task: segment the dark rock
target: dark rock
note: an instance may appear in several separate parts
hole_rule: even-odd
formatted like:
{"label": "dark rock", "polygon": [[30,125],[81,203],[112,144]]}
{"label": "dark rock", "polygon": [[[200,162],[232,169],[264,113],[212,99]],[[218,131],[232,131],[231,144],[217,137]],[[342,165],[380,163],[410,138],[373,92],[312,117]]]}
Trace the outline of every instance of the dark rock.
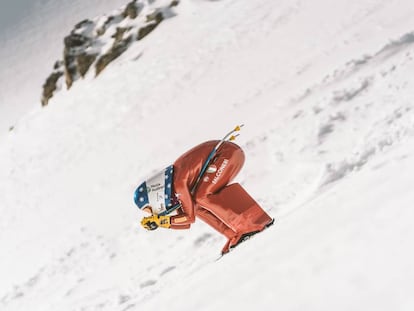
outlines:
{"label": "dark rock", "polygon": [[140,3],[138,4],[136,0],[133,0],[127,5],[122,15],[124,18],[128,17],[132,19],[134,19],[138,16],[141,11],[143,7],[144,6]]}
{"label": "dark rock", "polygon": [[158,24],[164,19],[163,13],[159,10],[156,10],[156,11],[146,16],[147,20],[147,22],[154,22]]}
{"label": "dark rock", "polygon": [[42,106],[46,106],[48,103],[49,99],[53,96],[53,92],[57,89],[57,83],[59,79],[63,74],[63,72],[61,71],[56,71],[58,72],[53,72],[47,79],[44,85],[43,86],[43,92],[41,101],[42,105]]}
{"label": "dark rock", "polygon": [[170,3],[170,7],[174,7],[179,5],[179,0],[174,0]]}
{"label": "dark rock", "polygon": [[102,26],[102,27],[97,30],[97,35],[99,36],[103,36],[101,35],[105,34],[106,30],[111,23],[115,20],[115,17],[113,16],[109,16]]}
{"label": "dark rock", "polygon": [[92,64],[96,59],[97,58],[97,54],[92,54],[82,53],[76,57],[76,64],[77,70],[81,77],[83,78],[86,74]]}
{"label": "dark rock", "polygon": [[59,69],[63,66],[63,62],[61,61],[56,61],[53,67],[54,70],[58,70]]}
{"label": "dark rock", "polygon": [[67,88],[68,89],[70,89],[73,84],[73,83],[76,79],[76,67],[74,66],[72,67],[70,67],[66,68],[65,73],[65,80]]}
{"label": "dark rock", "polygon": [[90,19],[86,19],[78,23],[74,26],[74,29],[79,29],[84,27],[88,25],[92,25],[94,24],[93,21],[89,20]]}
{"label": "dark rock", "polygon": [[65,52],[64,59],[64,70],[66,85],[68,89],[72,86],[73,82],[76,78],[77,68],[76,70],[76,65],[75,61],[76,57],[70,54]]}
{"label": "dark rock", "polygon": [[[142,16],[143,20],[131,22],[125,18],[136,19],[142,12],[145,6],[153,4],[154,0],[147,0],[145,4],[137,0],[129,0],[130,2],[118,13],[107,17],[102,20],[95,19],[93,20],[86,19],[76,24],[70,34],[63,39],[64,43],[63,60],[55,62],[53,72],[47,79],[43,88],[43,92],[41,101],[43,106],[47,105],[49,100],[57,88],[57,84],[60,77],[64,76],[64,80],[68,89],[71,87],[76,80],[85,76],[92,66],[95,66],[95,73],[97,77],[106,67],[110,63],[126,51],[133,40],[141,40],[154,30],[163,20],[175,16],[172,7],[176,6],[181,2],[178,0],[169,0],[170,4],[160,8],[151,11],[152,13],[145,16]],[[107,43],[112,43],[112,47],[107,51]],[[103,37],[101,37],[109,31],[114,32]],[[119,27],[122,23],[123,27]]]}
{"label": "dark rock", "polygon": [[146,26],[143,26],[145,27],[139,29],[137,36],[137,40],[141,40],[142,39],[146,36],[158,26],[158,24],[150,24]]}
{"label": "dark rock", "polygon": [[163,12],[157,11],[152,14],[147,15],[147,21],[150,22],[150,23],[143,27],[138,30],[137,36],[137,40],[141,40],[151,32],[163,21],[164,17],[162,13]]}
{"label": "dark rock", "polygon": [[115,34],[111,36],[111,37],[115,39],[114,45],[121,41],[123,40],[124,33],[132,28],[127,28],[117,27],[116,30]]}
{"label": "dark rock", "polygon": [[[66,85],[68,89],[72,86],[73,82],[77,79],[79,75],[84,76],[87,70],[90,66],[94,60],[92,55],[87,55],[85,51],[92,43],[92,39],[84,35],[78,34],[72,32],[69,36],[65,37],[64,42],[65,46],[64,51],[64,58],[63,62],[65,77]],[[81,70],[79,71],[79,67]]]}
{"label": "dark rock", "polygon": [[139,29],[137,36],[137,40],[141,40],[142,39],[155,29],[159,24],[160,23],[152,23]]}
{"label": "dark rock", "polygon": [[68,36],[64,38],[64,42],[65,48],[66,49],[69,51],[74,48],[82,47],[83,46],[87,45],[90,41],[91,40],[87,37],[80,34],[73,33]]}
{"label": "dark rock", "polygon": [[125,39],[113,45],[111,49],[105,54],[100,57],[97,62],[95,66],[96,68],[96,76],[97,76],[104,70],[107,65],[117,58],[127,50],[129,45],[130,44],[132,40],[132,36],[130,36]]}

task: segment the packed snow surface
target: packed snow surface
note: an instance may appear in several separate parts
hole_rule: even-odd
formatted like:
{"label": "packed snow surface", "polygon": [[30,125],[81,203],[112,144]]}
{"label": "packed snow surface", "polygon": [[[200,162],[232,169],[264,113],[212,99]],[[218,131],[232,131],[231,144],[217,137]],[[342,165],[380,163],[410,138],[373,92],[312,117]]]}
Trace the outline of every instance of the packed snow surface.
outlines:
{"label": "packed snow surface", "polygon": [[[321,0],[309,1],[263,0],[181,1],[172,17],[161,24],[153,33],[129,49],[96,78],[92,74],[52,98],[47,107],[41,108],[39,101],[41,86],[55,60],[61,57],[62,39],[76,22],[126,5],[124,1],[27,1],[21,17],[2,22],[0,34],[5,39],[0,52],[1,133],[0,138],[0,307],[1,311],[182,310],[414,310],[414,278],[414,192],[414,18],[414,2],[407,0]],[[276,221],[274,225],[219,259],[225,238],[198,220],[189,231],[158,230],[149,233],[138,225],[143,214],[133,204],[133,191],[146,177],[169,164],[194,145],[210,139],[218,139],[237,124],[245,124],[236,141],[246,153],[246,164],[237,179]],[[6,8],[1,4],[2,20]]]}

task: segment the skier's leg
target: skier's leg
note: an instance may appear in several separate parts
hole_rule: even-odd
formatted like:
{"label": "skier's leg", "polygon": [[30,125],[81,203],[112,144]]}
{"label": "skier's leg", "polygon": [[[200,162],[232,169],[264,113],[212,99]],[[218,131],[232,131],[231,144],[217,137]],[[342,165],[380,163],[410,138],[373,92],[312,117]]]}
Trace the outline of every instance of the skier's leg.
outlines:
{"label": "skier's leg", "polygon": [[197,206],[196,212],[196,216],[202,220],[216,230],[225,236],[229,239],[234,238],[232,237],[236,236],[236,232],[235,232],[225,224],[218,218],[213,214],[212,213],[201,206]]}
{"label": "skier's leg", "polygon": [[242,234],[257,231],[262,231],[272,220],[271,218],[258,204],[243,188],[240,184],[236,183],[225,187],[220,191],[214,194],[207,195],[206,197],[198,198],[198,204],[203,206],[217,217],[229,227],[238,234]]}
{"label": "skier's leg", "polygon": [[245,236],[261,231],[273,221],[267,214],[249,194],[244,190],[240,184],[226,185],[235,177],[242,167],[245,159],[243,151],[236,144],[227,144],[222,147],[213,164],[215,167],[216,171],[212,170],[206,174],[198,189],[195,197],[196,202],[227,227],[231,229],[237,234],[230,239],[223,250],[223,253],[227,252],[229,248],[235,245]]}
{"label": "skier's leg", "polygon": [[230,247],[238,241],[240,240],[240,236],[224,223],[218,218],[214,214],[200,206],[198,206],[196,210],[196,215],[205,222],[213,228],[222,234],[227,237],[227,241],[222,250],[222,254],[228,253],[230,251]]}
{"label": "skier's leg", "polygon": [[210,214],[215,216],[222,223],[227,227],[232,229],[237,234],[229,239],[222,250],[222,254],[225,254],[249,237],[263,230],[272,224],[273,220],[240,185],[236,183],[226,187],[216,194],[211,194],[198,200],[198,204],[204,204],[208,210]]}
{"label": "skier's leg", "polygon": [[240,147],[232,143],[225,143],[219,151],[213,163],[215,170],[206,173],[196,192],[196,202],[208,210],[234,231],[240,234],[255,231],[260,231],[272,220],[252,197],[248,194],[242,186],[238,183],[226,186],[239,172],[244,164],[245,158],[244,153]]}

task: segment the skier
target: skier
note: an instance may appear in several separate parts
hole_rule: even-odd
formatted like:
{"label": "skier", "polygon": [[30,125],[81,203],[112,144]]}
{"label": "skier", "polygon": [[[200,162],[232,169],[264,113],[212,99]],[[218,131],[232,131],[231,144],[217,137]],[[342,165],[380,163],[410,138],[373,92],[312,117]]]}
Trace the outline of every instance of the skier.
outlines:
{"label": "skier", "polygon": [[[239,183],[229,184],[238,173],[244,164],[245,156],[241,148],[231,141],[206,141],[186,152],[171,165],[161,172],[138,186],[135,192],[134,199],[138,207],[152,216],[142,218],[141,225],[148,230],[154,230],[159,227],[175,229],[188,229],[197,217],[225,236],[228,240],[222,250],[223,255],[251,236],[270,226],[274,221],[244,189]],[[203,165],[211,152],[220,143],[220,147],[208,163],[205,172],[203,172]]]}

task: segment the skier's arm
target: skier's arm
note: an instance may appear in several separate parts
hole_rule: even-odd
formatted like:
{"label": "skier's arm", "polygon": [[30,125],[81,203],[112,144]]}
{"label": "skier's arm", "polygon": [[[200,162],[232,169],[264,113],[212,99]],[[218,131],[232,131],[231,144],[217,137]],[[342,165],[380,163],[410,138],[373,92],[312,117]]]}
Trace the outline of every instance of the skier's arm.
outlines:
{"label": "skier's arm", "polygon": [[182,207],[182,213],[171,217],[171,229],[188,229],[193,222],[194,224],[195,218],[194,204],[190,190],[190,185],[188,185],[189,179],[189,171],[186,169],[177,169],[175,172],[174,184],[175,192],[179,195],[179,199],[181,203]]}
{"label": "skier's arm", "polygon": [[180,230],[189,229],[191,225],[190,224],[186,225],[177,225],[171,224],[170,229]]}
{"label": "skier's arm", "polygon": [[181,229],[186,229],[190,228],[190,225],[172,225],[171,222],[171,216],[165,215],[150,215],[152,216],[144,217],[141,221],[141,225],[146,229],[151,231],[155,230],[160,227],[164,228]]}

